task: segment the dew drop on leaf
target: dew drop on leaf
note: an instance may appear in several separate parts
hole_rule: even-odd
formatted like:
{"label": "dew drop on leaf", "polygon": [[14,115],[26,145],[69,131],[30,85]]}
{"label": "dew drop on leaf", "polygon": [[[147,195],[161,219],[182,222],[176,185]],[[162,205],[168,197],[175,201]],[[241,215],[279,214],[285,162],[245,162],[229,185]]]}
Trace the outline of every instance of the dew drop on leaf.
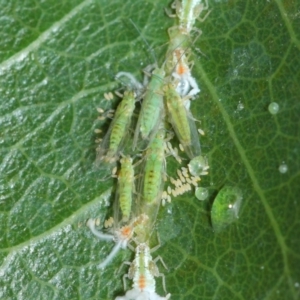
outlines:
{"label": "dew drop on leaf", "polygon": [[208,195],[209,194],[207,189],[202,187],[197,187],[195,191],[195,195],[198,200],[202,200],[202,201],[206,199],[207,199]]}
{"label": "dew drop on leaf", "polygon": [[279,167],[279,172],[283,174],[287,172],[288,170],[288,166],[284,163],[282,163]]}
{"label": "dew drop on leaf", "polygon": [[273,115],[277,114],[279,110],[279,105],[275,102],[273,102],[269,104],[268,108],[269,112]]}
{"label": "dew drop on leaf", "polygon": [[239,103],[237,106],[237,110],[240,111],[244,109],[244,104],[240,102]]}
{"label": "dew drop on leaf", "polygon": [[196,157],[195,157],[190,161],[188,165],[189,171],[193,176],[197,176],[202,175],[206,172],[208,168],[208,164],[207,160],[204,156],[200,155]]}
{"label": "dew drop on leaf", "polygon": [[214,200],[212,207],[211,214],[211,220],[214,232],[219,232],[221,231],[237,219],[241,205],[242,199],[242,194],[240,189],[236,187],[230,186],[224,186],[219,192]]}

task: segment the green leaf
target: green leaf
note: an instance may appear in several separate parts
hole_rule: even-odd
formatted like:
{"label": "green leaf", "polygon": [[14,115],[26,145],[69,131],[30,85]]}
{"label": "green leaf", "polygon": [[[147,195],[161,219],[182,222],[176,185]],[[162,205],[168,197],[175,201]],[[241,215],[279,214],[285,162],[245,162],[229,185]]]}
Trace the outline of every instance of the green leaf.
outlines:
{"label": "green leaf", "polygon": [[[111,204],[110,193],[115,181],[100,181],[102,174],[94,167],[96,128],[108,128],[101,121],[97,121],[97,107],[108,109],[116,104],[104,99],[103,94],[121,86],[113,78],[118,71],[132,72],[142,81],[142,68],[154,61],[143,38],[152,46],[159,63],[163,62],[168,40],[167,29],[174,25],[174,20],[166,16],[163,9],[170,6],[169,1],[59,1],[49,0],[45,1],[1,1],[0,6],[1,21],[0,104],[0,248],[0,299],[114,299],[116,295],[124,294],[121,277],[127,272],[125,267],[116,274],[123,261],[133,260],[133,253],[129,250],[121,251],[110,266],[102,272],[97,267],[114,245],[98,241],[83,223],[90,217],[106,218]],[[197,21],[197,25],[203,32],[193,46],[194,75],[202,91],[192,105],[192,111],[206,134],[201,140],[203,153],[209,157],[210,175],[202,177],[201,185],[210,189],[209,201],[198,201],[192,193],[176,198],[159,212],[158,230],[163,246],[152,256],[161,255],[170,271],[159,268],[166,276],[167,289],[174,299],[298,299],[300,295],[300,241],[299,175],[300,55],[298,1],[210,1],[211,14],[203,23]],[[235,185],[243,192],[243,201],[239,219],[220,233],[214,233],[210,223],[209,209],[216,194],[224,184]],[[268,104],[276,101],[280,107],[278,114],[272,116],[268,111]],[[167,169],[172,173],[178,166],[171,158]],[[277,170],[284,160],[289,170],[282,174]],[[157,278],[157,292],[164,295],[160,278]],[[143,39],[130,22],[130,17],[142,33]],[[243,110],[238,109],[238,104],[243,104]]]}

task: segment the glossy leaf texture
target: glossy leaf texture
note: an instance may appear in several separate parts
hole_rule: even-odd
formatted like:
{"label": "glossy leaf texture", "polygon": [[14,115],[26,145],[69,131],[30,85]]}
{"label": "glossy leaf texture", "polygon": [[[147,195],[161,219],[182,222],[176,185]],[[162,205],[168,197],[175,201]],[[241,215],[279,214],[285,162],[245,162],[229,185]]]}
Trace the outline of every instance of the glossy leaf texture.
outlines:
{"label": "glossy leaf texture", "polygon": [[[167,29],[174,25],[174,20],[165,15],[164,8],[171,5],[170,1],[154,1],[39,0],[35,1],[1,1],[0,9],[0,212],[0,299],[112,299],[124,293],[122,282],[126,267],[116,274],[122,262],[132,260],[134,254],[129,250],[120,252],[111,265],[103,271],[97,270],[97,265],[106,257],[113,245],[98,241],[84,224],[89,217],[100,217],[102,221],[108,216],[112,199],[110,195],[115,180],[98,181],[103,175],[95,166],[95,129],[108,129],[108,123],[97,120],[97,106],[105,109],[114,108],[117,102],[104,100],[103,94],[121,87],[113,78],[118,71],[132,72],[142,81],[142,68],[154,62],[148,47],[129,19],[134,22],[153,49],[159,62],[163,62],[168,40]],[[194,75],[202,91],[191,105],[193,114],[200,122],[205,134],[201,139],[202,153],[208,156],[210,166],[209,175],[202,177],[201,186],[209,188],[209,200],[198,201],[192,193],[177,198],[160,210],[157,229],[163,246],[155,253],[163,257],[169,271],[159,266],[166,277],[167,289],[174,299],[300,299],[300,206],[299,202],[300,160],[299,118],[300,70],[299,1],[246,1],[208,1],[212,12],[205,21],[195,23],[203,32],[193,46]],[[238,220],[219,233],[214,233],[211,226],[209,211],[217,192],[226,184],[237,186],[242,191],[243,201]],[[268,105],[272,102],[279,103],[279,112],[275,115],[269,114]],[[289,167],[285,174],[277,170],[283,161]],[[170,172],[178,166],[171,158],[167,165]],[[157,278],[157,290],[160,295],[164,295],[161,282]]]}

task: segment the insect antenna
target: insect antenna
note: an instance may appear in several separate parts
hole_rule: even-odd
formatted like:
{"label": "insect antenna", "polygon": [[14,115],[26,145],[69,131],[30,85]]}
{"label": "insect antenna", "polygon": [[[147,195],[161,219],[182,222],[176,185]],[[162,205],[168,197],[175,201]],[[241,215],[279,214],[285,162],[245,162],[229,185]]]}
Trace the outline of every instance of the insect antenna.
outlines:
{"label": "insect antenna", "polygon": [[145,44],[146,44],[147,48],[149,52],[152,57],[152,58],[155,63],[156,66],[157,64],[157,59],[156,57],[153,49],[148,42],[144,37],[141,31],[133,21],[131,18],[129,20],[134,27],[140,35],[140,36]]}

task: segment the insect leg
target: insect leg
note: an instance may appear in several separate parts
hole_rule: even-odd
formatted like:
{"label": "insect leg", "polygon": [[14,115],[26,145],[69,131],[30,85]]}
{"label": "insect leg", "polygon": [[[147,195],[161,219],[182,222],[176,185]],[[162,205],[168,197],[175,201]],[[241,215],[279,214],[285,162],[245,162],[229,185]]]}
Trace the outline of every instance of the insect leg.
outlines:
{"label": "insect leg", "polygon": [[87,225],[95,236],[97,236],[99,239],[108,241],[112,241],[114,240],[114,236],[109,234],[106,234],[102,232],[97,230],[95,227],[95,220],[91,219],[90,219],[87,221]]}
{"label": "insect leg", "polygon": [[187,95],[190,96],[194,96],[200,92],[200,88],[199,88],[197,83],[195,79],[195,78],[190,75],[189,77],[188,75],[188,79],[187,79],[190,84],[191,88],[191,89]]}
{"label": "insect leg", "polygon": [[159,273],[155,276],[160,277],[162,278],[162,282],[163,288],[165,293],[167,293],[166,289],[165,276],[163,273]]}
{"label": "insect leg", "polygon": [[131,263],[132,262],[126,261],[124,262],[123,262],[117,271],[117,272],[114,273],[117,275],[121,272],[121,270],[124,266],[125,265],[129,265],[130,267]]}
{"label": "insect leg", "polygon": [[121,249],[122,245],[122,240],[121,240],[117,242],[110,253],[105,259],[105,260],[101,262],[97,268],[100,269],[104,269],[113,259],[119,251]]}
{"label": "insect leg", "polygon": [[[197,20],[201,21],[199,22],[204,22],[205,20],[211,12],[213,10],[209,10],[211,11],[208,11],[204,17],[202,19],[199,15],[197,18]],[[207,10],[209,6],[208,5],[208,0],[205,0],[205,6],[203,6],[201,11],[206,10]]]}
{"label": "insect leg", "polygon": [[165,263],[161,256],[158,256],[153,260],[155,264],[156,263],[159,261],[160,261],[162,265],[163,265],[166,270],[168,270],[168,268]]}
{"label": "insect leg", "polygon": [[129,278],[129,275],[128,274],[124,274],[124,276],[122,278],[124,290],[125,292],[127,289],[126,278],[130,279]]}
{"label": "insect leg", "polygon": [[118,72],[115,76],[116,79],[118,79],[123,76],[127,77],[130,81],[132,88],[134,88],[136,90],[143,90],[144,87],[143,86],[131,73],[122,71],[120,72]]}

